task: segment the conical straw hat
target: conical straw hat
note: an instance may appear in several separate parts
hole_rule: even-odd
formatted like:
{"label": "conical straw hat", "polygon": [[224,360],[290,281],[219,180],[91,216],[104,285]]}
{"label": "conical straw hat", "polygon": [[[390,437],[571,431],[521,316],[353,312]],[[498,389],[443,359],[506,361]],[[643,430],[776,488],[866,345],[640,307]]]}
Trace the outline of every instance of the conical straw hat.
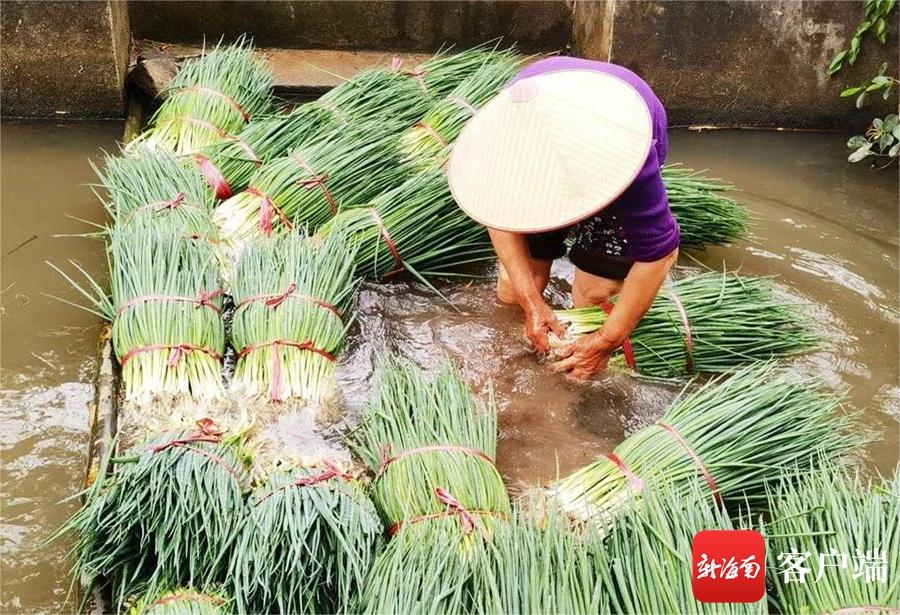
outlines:
{"label": "conical straw hat", "polygon": [[448,171],[452,193],[460,207],[475,220],[491,228],[526,233],[540,232],[568,226],[599,211],[618,197],[633,181],[646,161],[652,141],[652,127],[649,109],[641,96],[631,85],[613,75],[589,70],[568,70],[539,75],[516,82],[484,106],[467,124],[454,145]]}

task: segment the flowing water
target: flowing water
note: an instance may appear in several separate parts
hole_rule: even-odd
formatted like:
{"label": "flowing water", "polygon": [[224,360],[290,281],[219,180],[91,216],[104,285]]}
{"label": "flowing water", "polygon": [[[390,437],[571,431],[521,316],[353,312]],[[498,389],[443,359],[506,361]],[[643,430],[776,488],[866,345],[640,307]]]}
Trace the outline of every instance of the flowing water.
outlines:
{"label": "flowing water", "polygon": [[[70,257],[102,276],[104,258],[98,241],[52,235],[83,232],[90,227],[67,216],[99,221],[103,210],[84,184],[93,180],[86,156],[96,156],[99,147],[112,148],[121,128],[119,124],[45,124],[4,124],[2,156],[2,410],[0,430],[3,460],[2,593],[0,609],[4,612],[69,610],[64,600],[68,583],[64,544],[43,545],[44,540],[72,511],[76,503],[59,503],[78,489],[83,476],[98,325],[94,317],[47,298],[46,294],[78,299],[43,261],[63,263]],[[726,267],[754,275],[778,275],[782,290],[808,303],[833,348],[793,362],[794,369],[848,391],[850,405],[861,411],[861,425],[882,436],[860,455],[869,468],[890,473],[897,464],[900,387],[898,383],[898,191],[896,170],[875,173],[845,162],[844,136],[803,133],[715,132],[698,134],[677,131],[672,136],[672,159],[728,179],[744,189],[740,197],[759,219],[752,243],[695,254],[697,260],[715,269]],[[466,376],[481,391],[491,380],[501,409],[498,462],[510,485],[519,488],[544,482],[584,464],[660,414],[678,389],[613,373],[590,385],[570,384],[538,363],[523,342],[519,311],[494,302],[492,281],[441,286],[458,311],[419,286],[402,283],[364,286],[360,295],[359,318],[339,373],[348,413],[355,413],[368,395],[377,354],[384,350],[395,350],[426,366],[435,366],[445,354],[463,362]],[[566,305],[571,266],[561,262],[555,266],[551,294],[554,303]],[[301,442],[315,443],[308,420],[290,422]],[[683,266],[698,267],[696,262],[683,257]]]}

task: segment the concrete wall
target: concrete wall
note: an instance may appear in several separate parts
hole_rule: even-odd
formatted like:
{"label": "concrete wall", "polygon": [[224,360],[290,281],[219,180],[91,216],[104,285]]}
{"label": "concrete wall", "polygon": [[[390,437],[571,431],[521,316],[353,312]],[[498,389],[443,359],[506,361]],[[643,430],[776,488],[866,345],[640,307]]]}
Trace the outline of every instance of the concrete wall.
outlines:
{"label": "concrete wall", "polygon": [[186,43],[216,42],[223,34],[228,41],[245,32],[253,36],[256,44],[261,47],[314,48],[353,50],[384,50],[414,52],[432,52],[447,44],[470,46],[499,37],[518,42],[525,51],[562,50],[571,39],[571,10],[564,0],[524,1],[477,0],[437,1],[284,0],[277,2],[255,1],[232,2],[222,1],[130,1],[129,7],[135,38]]}
{"label": "concrete wall", "polygon": [[58,116],[87,117],[121,117],[123,113],[123,86],[128,63],[130,36],[126,3],[113,0],[86,2],[3,0],[0,10],[0,63],[0,89],[2,93],[2,113],[4,117],[45,117]]}
{"label": "concrete wall", "polygon": [[872,39],[865,42],[858,63],[829,78],[824,72],[833,55],[845,46],[865,13],[863,2],[794,0],[681,2],[618,0],[589,2],[577,0],[574,9],[575,52],[581,55],[616,62],[639,72],[654,88],[668,108],[670,124],[763,125],[798,127],[859,127],[875,114],[896,111],[896,95],[890,103],[880,100],[858,112],[851,100],[838,98],[842,90],[875,74],[882,62],[888,61],[893,71],[898,69],[898,10],[893,15],[888,44],[882,47]]}

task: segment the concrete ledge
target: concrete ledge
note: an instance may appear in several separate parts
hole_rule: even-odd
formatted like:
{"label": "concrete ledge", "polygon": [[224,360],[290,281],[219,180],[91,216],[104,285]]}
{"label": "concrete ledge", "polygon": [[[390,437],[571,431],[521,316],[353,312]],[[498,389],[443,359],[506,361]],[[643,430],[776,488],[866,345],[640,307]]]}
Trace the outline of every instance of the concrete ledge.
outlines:
{"label": "concrete ledge", "polygon": [[[268,60],[274,73],[276,94],[283,97],[318,96],[364,69],[376,65],[388,66],[394,57],[402,59],[405,65],[413,66],[428,59],[430,54],[377,51],[346,51],[311,49],[292,49],[262,48],[257,53]],[[146,40],[137,40],[135,44],[138,52],[136,64],[131,67],[130,72],[133,76],[139,71],[142,63],[151,61],[162,62],[160,54],[172,58],[179,63],[187,58],[200,56],[203,47],[177,44],[168,44]],[[144,74],[151,76],[149,81],[142,80],[136,84],[144,94],[153,97],[166,86],[172,75],[162,71],[145,71]]]}

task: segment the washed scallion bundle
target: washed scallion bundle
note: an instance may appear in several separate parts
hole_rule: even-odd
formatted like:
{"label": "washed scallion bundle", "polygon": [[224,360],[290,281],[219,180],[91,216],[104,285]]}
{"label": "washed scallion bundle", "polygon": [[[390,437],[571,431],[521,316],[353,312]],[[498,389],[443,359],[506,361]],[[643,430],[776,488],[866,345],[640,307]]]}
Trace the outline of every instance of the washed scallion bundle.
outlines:
{"label": "washed scallion bundle", "polygon": [[130,450],[125,457],[103,459],[97,479],[84,493],[84,504],[58,532],[57,537],[74,530],[78,535],[73,551],[75,559],[74,572],[90,589],[102,585],[108,589],[118,611],[128,599],[151,599],[165,588],[189,585],[202,587],[214,581],[221,573],[226,549],[238,529],[245,512],[244,493],[249,481],[238,436],[226,437],[209,419],[198,421],[197,428],[161,434]]}
{"label": "washed scallion bundle", "polygon": [[249,501],[249,513],[236,542],[228,574],[238,613],[338,613],[355,612],[360,589],[380,545],[383,528],[374,507],[357,479],[334,464],[325,463],[288,470],[276,470],[263,486],[256,489]]}
{"label": "washed scallion bundle", "polygon": [[522,60],[510,49],[493,55],[490,60],[461,82],[451,93],[431,107],[427,114],[401,137],[401,150],[405,161],[414,169],[434,169],[443,167],[447,162],[452,144],[461,131],[466,122],[514,76]]}
{"label": "washed scallion bundle", "polygon": [[138,217],[181,229],[186,236],[200,237],[214,240],[216,231],[211,219],[213,202],[204,185],[202,176],[195,170],[187,167],[171,153],[160,150],[155,151],[145,147],[135,147],[123,156],[106,156],[104,171],[93,167],[109,197],[103,202],[118,228],[127,225]]}
{"label": "washed scallion bundle", "polygon": [[[711,273],[681,279],[663,288],[628,340],[613,358],[612,364],[632,369],[642,374],[659,377],[669,377],[706,372],[716,373],[729,372],[742,365],[758,360],[795,355],[814,348],[819,342],[818,336],[811,332],[811,323],[798,305],[775,296],[772,279],[743,277],[733,273]],[[603,308],[595,307],[556,311],[558,319],[568,326],[566,342],[601,329],[608,318],[607,310],[614,309],[612,304]]]}
{"label": "washed scallion bundle", "polygon": [[238,134],[213,144],[194,156],[197,166],[206,179],[216,198],[227,199],[247,188],[252,177],[261,166],[272,160],[285,155],[291,150],[302,144],[310,143],[323,134],[339,124],[328,111],[314,104],[304,104],[289,113],[272,115],[253,120]]}
{"label": "washed scallion bundle", "polygon": [[266,62],[254,58],[252,44],[243,38],[231,45],[220,45],[199,58],[187,60],[167,87],[165,100],[150,121],[150,128],[135,141],[171,151],[179,155],[191,155],[238,132],[253,118],[271,112],[273,76]]}
{"label": "washed scallion bundle", "polygon": [[[692,542],[696,533],[703,530],[737,530],[725,512],[717,506],[699,489],[686,490],[660,483],[644,496],[642,506],[628,511],[602,539],[598,533],[586,546],[595,561],[598,581],[609,598],[612,613],[640,615],[647,613],[677,613],[687,615],[764,615],[768,612],[765,598],[753,603],[706,603],[695,600],[692,587]],[[737,560],[734,564],[735,582],[750,575],[762,576],[762,562]]]}
{"label": "washed scallion bundle", "polygon": [[822,459],[820,468],[798,477],[791,471],[784,471],[783,480],[772,488],[768,502],[771,519],[764,527],[767,542],[769,583],[774,587],[774,601],[782,613],[870,613],[889,612],[900,604],[900,584],[894,576],[900,567],[900,472],[895,472],[893,479],[881,485],[864,481],[859,476],[827,459]]}
{"label": "washed scallion bundle", "polygon": [[112,342],[121,370],[122,383],[126,400],[146,400],[158,395],[175,396],[186,395],[207,399],[219,397],[223,392],[221,368],[225,346],[225,333],[222,315],[222,292],[216,251],[207,241],[186,237],[182,229],[169,225],[160,226],[142,216],[123,227],[114,228],[111,234],[110,295],[83,269],[72,263],[87,278],[84,286],[57,269],[93,306],[86,309],[112,322]]}
{"label": "washed scallion bundle", "polygon": [[157,597],[139,601],[128,610],[129,615],[227,615],[230,611],[227,598],[218,592],[206,591],[200,591],[188,588],[181,588],[176,590],[162,593]]}
{"label": "washed scallion bundle", "polygon": [[427,277],[451,275],[460,267],[493,259],[494,253],[487,233],[483,227],[464,214],[454,202],[444,172],[437,170],[414,175],[397,187],[374,198],[367,205],[348,208],[319,230],[325,236],[338,229],[348,230],[352,243],[357,246],[356,259],[358,276],[371,278],[385,278],[408,271],[424,283]]}
{"label": "washed scallion bundle", "polygon": [[508,515],[510,506],[506,490],[493,461],[496,453],[497,419],[493,403],[486,406],[476,399],[457,370],[448,362],[434,375],[430,377],[408,361],[390,357],[380,368],[376,398],[365,413],[358,449],[363,461],[376,473],[371,494],[378,509],[393,533],[403,532],[406,526],[425,525],[444,515],[449,508],[470,511],[477,523],[483,518],[501,518]]}
{"label": "washed scallion bundle", "polygon": [[571,527],[564,515],[551,507],[541,514],[528,510],[517,510],[509,522],[495,524],[488,546],[489,574],[475,578],[481,584],[476,590],[480,607],[478,612],[502,615],[528,615],[534,613],[557,613],[578,614],[609,613],[607,589],[596,579],[593,562],[585,548],[586,534]]}
{"label": "washed scallion bundle", "polygon": [[260,239],[250,243],[238,262],[232,293],[236,308],[232,323],[232,342],[238,353],[233,383],[235,389],[252,394],[268,394],[272,400],[279,401],[292,397],[313,401],[325,399],[333,391],[335,362],[343,349],[346,331],[353,318],[351,305],[354,288],[354,251],[344,233],[335,233],[323,240],[309,238],[295,231],[287,236]]}
{"label": "washed scallion bundle", "polygon": [[765,484],[777,477],[777,468],[796,464],[805,468],[814,452],[833,458],[860,445],[863,438],[847,431],[849,416],[836,414],[839,399],[815,385],[801,384],[770,361],[743,368],[729,378],[714,379],[693,392],[683,391],[660,420],[630,436],[610,453],[556,483],[551,491],[564,508],[574,514],[610,523],[648,488],[661,481],[671,481],[674,487],[686,490],[705,485],[712,498],[726,502],[764,497]]}
{"label": "washed scallion bundle", "polygon": [[747,238],[752,224],[752,218],[744,206],[725,194],[734,190],[734,186],[718,180],[705,177],[699,172],[682,167],[676,163],[662,167],[662,175],[669,201],[670,208],[680,227],[680,245],[687,248],[711,245],[723,245]]}
{"label": "washed scallion bundle", "polygon": [[404,171],[400,168],[397,144],[397,126],[380,122],[349,125],[337,129],[313,144],[299,147],[287,156],[273,160],[256,173],[245,191],[230,198],[216,209],[213,218],[220,230],[220,239],[239,252],[242,243],[255,237],[268,236],[288,230],[296,225],[305,225],[313,231],[331,218],[346,204],[366,203],[375,196],[399,183]]}

